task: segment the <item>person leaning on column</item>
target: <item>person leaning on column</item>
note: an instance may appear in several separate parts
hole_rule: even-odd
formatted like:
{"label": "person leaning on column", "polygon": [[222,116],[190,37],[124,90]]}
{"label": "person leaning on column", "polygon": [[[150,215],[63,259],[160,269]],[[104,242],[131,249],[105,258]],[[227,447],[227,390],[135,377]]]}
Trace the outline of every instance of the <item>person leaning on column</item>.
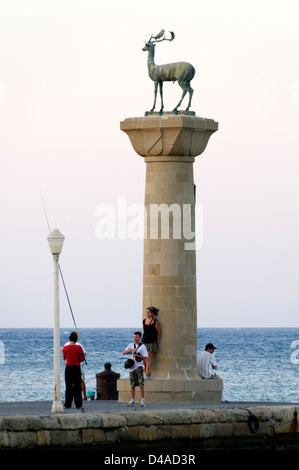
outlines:
{"label": "person leaning on column", "polygon": [[143,336],[142,341],[145,345],[147,349],[148,354],[148,358],[145,364],[145,379],[149,379],[151,374],[150,369],[151,371],[151,361],[154,355],[154,354],[158,352],[161,335],[161,329],[160,325],[158,321],[155,317],[158,313],[159,309],[152,307],[147,307],[146,312],[146,317],[143,321]]}

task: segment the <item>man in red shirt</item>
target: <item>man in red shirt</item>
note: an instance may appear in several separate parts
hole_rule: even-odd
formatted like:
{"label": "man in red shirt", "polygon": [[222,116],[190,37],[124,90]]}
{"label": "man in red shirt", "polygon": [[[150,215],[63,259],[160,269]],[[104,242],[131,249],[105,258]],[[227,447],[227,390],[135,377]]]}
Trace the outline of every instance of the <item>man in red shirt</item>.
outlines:
{"label": "man in red shirt", "polygon": [[82,406],[81,372],[80,363],[84,361],[85,357],[85,353],[81,345],[77,343],[78,336],[76,332],[72,332],[69,337],[69,342],[65,344],[62,350],[63,355],[63,359],[66,360],[65,375],[66,390],[65,393],[65,403],[64,408],[71,408],[72,402],[74,398],[76,408],[81,408]]}

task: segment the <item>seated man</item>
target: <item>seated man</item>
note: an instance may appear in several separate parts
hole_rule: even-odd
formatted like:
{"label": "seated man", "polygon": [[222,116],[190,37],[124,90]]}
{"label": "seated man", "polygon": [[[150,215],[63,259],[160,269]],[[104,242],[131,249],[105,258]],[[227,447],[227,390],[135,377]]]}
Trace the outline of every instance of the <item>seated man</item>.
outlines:
{"label": "seated man", "polygon": [[[205,379],[210,379],[217,378],[216,372],[214,372],[217,368],[216,360],[213,354],[215,349],[217,349],[212,343],[208,343],[205,347],[205,351],[199,354],[197,362],[197,373],[200,378]],[[221,400],[223,402],[229,402],[225,397],[223,390]]]}
{"label": "seated man", "polygon": [[217,349],[212,343],[208,343],[205,347],[205,351],[199,354],[197,362],[197,373],[200,377],[204,379],[208,379],[216,377],[216,373],[213,371],[218,368],[217,367],[215,358],[213,354],[215,349]]}

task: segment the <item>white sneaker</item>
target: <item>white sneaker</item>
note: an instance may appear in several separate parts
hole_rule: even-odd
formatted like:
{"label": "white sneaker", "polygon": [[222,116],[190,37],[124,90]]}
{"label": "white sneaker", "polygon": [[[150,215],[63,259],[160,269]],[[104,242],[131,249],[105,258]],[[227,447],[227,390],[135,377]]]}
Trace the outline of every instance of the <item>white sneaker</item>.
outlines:
{"label": "white sneaker", "polygon": [[127,404],[128,408],[130,406],[135,406],[135,403],[133,399],[131,399],[129,403]]}
{"label": "white sneaker", "polygon": [[146,405],[144,399],[142,399],[141,402],[140,406],[143,407],[147,406]]}

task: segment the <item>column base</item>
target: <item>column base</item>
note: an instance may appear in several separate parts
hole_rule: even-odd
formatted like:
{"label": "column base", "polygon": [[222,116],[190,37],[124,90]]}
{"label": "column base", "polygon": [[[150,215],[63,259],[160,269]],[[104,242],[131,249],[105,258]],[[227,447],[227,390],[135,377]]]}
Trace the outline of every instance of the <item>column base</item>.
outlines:
{"label": "column base", "polygon": [[[145,402],[150,403],[221,403],[221,399],[223,388],[223,380],[219,377],[212,379],[179,380],[163,380],[155,379],[145,380],[145,384],[144,388],[145,392]],[[130,392],[131,391],[130,380],[124,379],[117,380],[118,400],[120,402],[129,402],[131,397]],[[139,387],[136,387],[135,394],[135,401],[137,402],[141,400]]]}
{"label": "column base", "polygon": [[61,401],[59,400],[54,400],[52,404],[51,412],[54,413],[59,413],[63,412],[63,406]]}

